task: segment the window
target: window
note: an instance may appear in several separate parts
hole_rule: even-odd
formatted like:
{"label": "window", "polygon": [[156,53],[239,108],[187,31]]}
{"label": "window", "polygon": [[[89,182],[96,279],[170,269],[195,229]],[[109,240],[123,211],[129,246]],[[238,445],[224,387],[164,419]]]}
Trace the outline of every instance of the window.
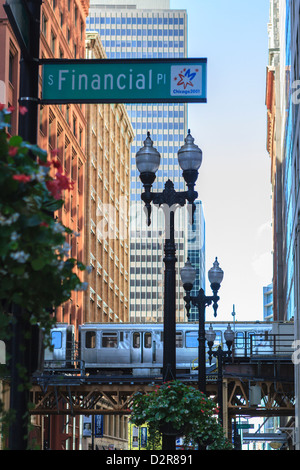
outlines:
{"label": "window", "polygon": [[151,348],[152,342],[151,338],[151,334],[150,332],[146,332],[144,335],[144,347],[147,348]]}
{"label": "window", "polygon": [[236,332],[235,337],[235,348],[243,348],[244,346],[244,333],[242,332]]}
{"label": "window", "polygon": [[86,343],[86,348],[93,349],[96,347],[96,332],[94,331],[90,331],[86,332],[86,340],[85,345]]}
{"label": "window", "polygon": [[55,53],[56,41],[56,37],[55,35],[51,30],[51,50],[54,55]]}
{"label": "window", "polygon": [[176,348],[182,348],[183,346],[183,336],[182,332],[176,332]]}
{"label": "window", "polygon": [[55,349],[60,349],[62,346],[62,333],[58,331],[53,331],[51,334],[51,344],[54,348]]}
{"label": "window", "polygon": [[140,333],[136,332],[134,333],[133,334],[133,348],[140,348]]}
{"label": "window", "polygon": [[191,331],[186,333],[186,346],[187,348],[198,347],[198,333],[194,331]]}
{"label": "window", "polygon": [[10,51],[9,56],[9,81],[12,85],[13,83],[13,78],[14,62],[14,56]]}
{"label": "window", "polygon": [[102,347],[105,348],[117,348],[118,346],[117,334],[116,332],[114,333],[102,333]]}
{"label": "window", "polygon": [[48,21],[44,14],[42,14],[42,31],[45,37],[46,37],[47,33],[47,21]]}

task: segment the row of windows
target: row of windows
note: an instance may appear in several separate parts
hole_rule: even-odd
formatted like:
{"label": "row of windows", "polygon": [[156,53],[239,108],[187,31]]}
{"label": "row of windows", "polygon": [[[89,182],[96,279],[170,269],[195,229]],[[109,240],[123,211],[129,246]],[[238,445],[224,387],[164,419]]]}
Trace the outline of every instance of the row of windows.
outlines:
{"label": "row of windows", "polygon": [[156,18],[146,17],[142,18],[138,17],[139,18],[133,17],[134,18],[129,17],[125,18],[126,17],[111,17],[113,18],[108,17],[104,18],[104,17],[98,18],[100,17],[87,17],[87,24],[135,24],[154,25],[158,24],[171,25],[184,25],[184,18]]}
{"label": "row of windows", "polygon": [[130,282],[130,286],[139,286],[146,287],[144,286],[152,287],[150,286],[154,287],[158,285],[161,285],[161,281],[157,281],[156,279],[146,279],[148,280],[142,279],[131,279]]}
{"label": "row of windows", "polygon": [[[176,348],[194,348],[198,347],[198,331],[189,331],[184,334],[182,331],[176,331]],[[102,332],[100,342],[100,347],[105,348],[118,348],[119,344],[124,341],[124,332]],[[142,342],[145,348],[152,348],[152,332],[133,332],[131,339],[131,344],[133,348],[139,348]],[[85,335],[85,347],[89,349],[93,349],[97,347],[96,342],[96,331],[87,331]],[[54,349],[58,349],[62,348],[62,333],[58,331],[51,332],[51,343]],[[245,347],[245,334],[242,332],[236,332],[235,343],[235,348],[241,348]],[[259,344],[263,335],[257,335],[257,339],[254,332],[247,332],[248,339],[252,335],[254,334],[252,344]],[[217,331],[216,343],[221,343],[221,332]],[[163,330],[160,334],[160,339],[163,343]]]}
{"label": "row of windows", "polygon": [[[117,29],[101,28],[95,30],[99,32],[101,36],[130,36],[166,36],[173,37],[184,36],[184,30],[152,29],[147,30],[135,29]],[[156,45],[152,47],[157,47]]]}
{"label": "row of windows", "polygon": [[[150,119],[157,118],[184,118],[184,110],[175,110],[166,108],[165,110],[156,110],[152,108],[148,109],[132,109],[128,111],[128,115],[129,114],[131,118],[146,118]],[[167,128],[169,129],[169,122]]]}
{"label": "row of windows", "polygon": [[[124,49],[126,47],[130,49],[134,47],[141,48],[141,47],[150,49],[155,48],[184,48],[184,42],[182,41],[162,40],[164,41],[138,40],[116,40],[101,40],[105,48],[115,48],[115,47]],[[151,55],[151,50],[147,52]],[[103,31],[100,33],[104,35]],[[174,55],[174,52],[171,54]]]}
{"label": "row of windows", "polygon": [[[182,332],[176,332],[176,348],[183,348],[184,346],[187,348],[198,348],[198,332],[194,331],[184,333]],[[124,341],[124,332],[102,332],[100,342],[100,348],[118,348],[119,344]],[[152,332],[133,332],[131,339],[131,344],[134,349],[140,348],[142,343],[144,348],[152,348]],[[92,349],[96,348],[96,331],[87,331],[85,335],[85,347],[88,349]],[[160,332],[160,339],[163,343],[163,332]]]}
{"label": "row of windows", "polygon": [[[147,52],[112,52],[106,51],[109,58],[112,59],[137,59],[135,58],[142,59],[147,59],[154,58],[152,59],[170,58],[174,58],[174,53],[169,53],[155,52],[151,53]],[[185,58],[185,54],[184,52],[181,52],[176,56],[180,58]]]}
{"label": "row of windows", "polygon": [[[168,130],[172,131],[175,130],[184,130],[185,126],[183,122],[155,122],[151,123],[151,129]],[[135,129],[139,130],[141,129],[146,131],[147,130],[148,132],[149,126],[149,121],[145,122],[135,122]],[[152,139],[153,135],[151,135]],[[171,136],[170,134],[170,138],[171,140]]]}

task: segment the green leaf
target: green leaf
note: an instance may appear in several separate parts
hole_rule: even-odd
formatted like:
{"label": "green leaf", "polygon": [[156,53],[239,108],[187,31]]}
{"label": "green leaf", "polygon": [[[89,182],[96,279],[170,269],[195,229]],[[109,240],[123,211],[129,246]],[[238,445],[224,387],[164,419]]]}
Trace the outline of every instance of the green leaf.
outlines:
{"label": "green leaf", "polygon": [[38,215],[36,214],[26,219],[26,225],[30,227],[37,226],[38,224],[39,226],[42,221],[41,217]]}
{"label": "green leaf", "polygon": [[27,142],[22,142],[22,147],[24,147],[26,148],[39,157],[42,161],[46,162],[47,158],[47,153],[46,151],[41,149],[39,146],[30,144]]}
{"label": "green leaf", "polygon": [[20,146],[23,141],[22,137],[15,135],[17,136],[12,136],[9,141],[9,145],[16,147]]}
{"label": "green leaf", "polygon": [[46,263],[44,258],[40,257],[32,261],[31,260],[31,265],[34,270],[37,271],[42,270]]}

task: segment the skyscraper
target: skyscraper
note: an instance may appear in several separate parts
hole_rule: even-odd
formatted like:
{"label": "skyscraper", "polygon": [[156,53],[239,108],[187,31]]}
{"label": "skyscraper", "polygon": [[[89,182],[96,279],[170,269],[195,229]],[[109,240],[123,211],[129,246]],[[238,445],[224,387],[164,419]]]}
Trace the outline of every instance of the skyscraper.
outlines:
{"label": "skyscraper", "polygon": [[[142,188],[135,162],[135,154],[142,147],[148,131],[157,149],[161,155],[161,164],[153,187],[153,191],[162,191],[167,178],[173,180],[176,190],[186,190],[177,159],[177,151],[183,145],[187,130],[187,104],[170,104],[154,103],[152,104],[131,104],[126,106],[127,111],[135,132],[135,140],[132,145],[131,164],[131,187],[130,191],[131,207],[130,244],[130,320],[135,322],[146,321],[162,321],[163,315],[163,248],[165,225],[162,210],[154,208],[151,226],[147,227],[141,199]],[[169,0],[102,0],[91,0],[89,16],[87,20],[87,31],[95,31],[99,33],[108,58],[119,59],[148,58],[187,58],[187,18],[185,10],[171,10]],[[176,291],[177,299],[177,320],[185,320],[185,313],[179,271],[186,258],[186,209],[179,209],[176,218],[177,266],[178,270]]]}
{"label": "skyscraper", "polygon": [[[205,292],[205,222],[202,203],[199,199],[195,201],[196,208],[194,216],[194,224],[188,224],[188,257],[192,265],[196,270],[196,277],[191,294],[193,296],[197,296],[200,288],[202,288]],[[194,321],[198,320],[199,316],[198,308],[194,306],[191,306],[190,311],[189,321]]]}

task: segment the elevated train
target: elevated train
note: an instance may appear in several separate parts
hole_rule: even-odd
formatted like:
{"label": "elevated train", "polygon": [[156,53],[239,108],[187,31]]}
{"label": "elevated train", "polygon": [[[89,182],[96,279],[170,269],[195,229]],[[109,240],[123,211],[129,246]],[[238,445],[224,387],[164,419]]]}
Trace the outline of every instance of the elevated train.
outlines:
{"label": "elevated train", "polygon": [[[87,323],[79,326],[78,336],[80,341],[75,345],[75,331],[74,326],[61,323],[51,330],[51,335],[53,350],[45,349],[45,371],[58,371],[69,367],[74,367],[75,360],[81,363],[84,373],[110,375],[154,376],[161,374],[163,362],[163,323]],[[235,322],[230,325],[235,334],[233,353],[234,358],[252,358],[258,355],[262,357],[277,354],[287,358],[292,355],[293,323],[261,322]],[[178,373],[190,373],[196,370],[198,363],[198,323],[176,323],[176,367]],[[215,322],[206,322],[206,331],[212,323],[216,335],[214,349],[220,345],[227,350],[224,338],[224,333],[228,326],[228,322]],[[215,367],[215,359],[209,364],[207,354],[206,361],[208,370]]]}

